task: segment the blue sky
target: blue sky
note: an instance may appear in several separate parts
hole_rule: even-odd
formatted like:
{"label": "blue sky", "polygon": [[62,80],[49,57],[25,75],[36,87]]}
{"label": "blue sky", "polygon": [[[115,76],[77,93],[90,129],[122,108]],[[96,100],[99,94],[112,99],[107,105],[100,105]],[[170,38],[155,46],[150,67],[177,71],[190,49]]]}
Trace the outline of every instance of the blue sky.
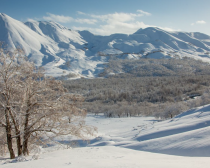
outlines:
{"label": "blue sky", "polygon": [[152,26],[156,26],[168,30],[195,32],[201,32],[210,35],[210,0],[0,0],[0,13],[4,13],[16,19],[24,22],[28,20],[50,20],[55,21],[71,29],[82,30],[88,30],[95,34],[107,35],[115,33],[119,33],[132,34],[140,28],[144,28]]}

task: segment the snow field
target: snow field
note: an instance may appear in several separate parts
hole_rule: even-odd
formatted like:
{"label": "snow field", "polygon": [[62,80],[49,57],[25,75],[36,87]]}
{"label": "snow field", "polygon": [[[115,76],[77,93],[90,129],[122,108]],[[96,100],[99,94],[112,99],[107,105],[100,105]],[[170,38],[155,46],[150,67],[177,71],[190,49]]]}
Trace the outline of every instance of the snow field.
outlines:
{"label": "snow field", "polygon": [[[46,148],[42,148],[37,160],[32,159],[34,154],[26,158],[26,160],[22,162],[18,162],[17,159],[12,161],[3,159],[2,162],[1,167],[6,168],[11,168],[15,166],[17,168],[35,168],[39,167],[52,168],[57,167],[61,168],[68,167],[79,168],[83,167],[90,168],[137,168],[141,167],[150,168],[178,168],[184,168],[188,167],[193,168],[205,168],[209,167],[210,162],[209,158],[210,154],[209,145],[210,147],[210,130],[209,126],[210,108],[210,104],[199,108],[192,109],[177,116],[175,118],[163,121],[159,121],[152,117],[111,118],[106,118],[102,115],[88,115],[86,119],[86,123],[98,127],[98,137],[91,140],[89,145],[79,140],[81,147],[66,149],[64,144],[65,149],[55,149],[58,147],[54,146]],[[69,140],[70,136],[65,139]]]}

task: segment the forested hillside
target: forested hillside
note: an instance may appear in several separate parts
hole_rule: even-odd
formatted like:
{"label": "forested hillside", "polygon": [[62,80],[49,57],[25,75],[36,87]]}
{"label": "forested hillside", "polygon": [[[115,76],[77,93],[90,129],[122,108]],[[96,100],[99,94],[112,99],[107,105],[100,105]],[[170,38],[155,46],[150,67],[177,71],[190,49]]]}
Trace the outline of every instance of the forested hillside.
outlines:
{"label": "forested hillside", "polygon": [[[210,103],[209,98],[208,89],[210,85],[210,68],[208,63],[205,63],[191,59],[185,59],[181,60],[177,59],[161,59],[157,60],[149,59],[144,59],[136,61],[128,60],[118,61],[120,60],[114,60],[109,63],[103,75],[108,77],[106,78],[90,79],[85,79],[65,81],[65,86],[70,92],[77,93],[84,95],[85,99],[84,107],[88,109],[88,112],[93,112],[98,113],[103,112],[109,117],[133,116],[142,115],[153,115],[164,118],[172,117],[181,112],[190,108],[204,104]],[[123,73],[117,74],[113,74],[116,68],[121,69]],[[106,74],[110,73],[112,74],[107,75]]]}

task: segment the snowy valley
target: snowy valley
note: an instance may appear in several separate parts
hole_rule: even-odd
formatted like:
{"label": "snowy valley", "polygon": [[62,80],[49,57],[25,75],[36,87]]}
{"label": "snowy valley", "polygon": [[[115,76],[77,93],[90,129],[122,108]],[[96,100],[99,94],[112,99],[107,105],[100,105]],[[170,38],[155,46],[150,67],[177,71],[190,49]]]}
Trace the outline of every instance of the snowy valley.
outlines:
{"label": "snowy valley", "polygon": [[[50,133],[37,136],[41,142],[47,137],[50,141],[42,145],[38,144],[36,138],[32,143],[29,156],[19,156],[10,160],[7,149],[3,149],[7,144],[2,142],[0,161],[0,168],[18,168],[57,167],[62,168],[66,167],[79,168],[137,168],[141,167],[154,168],[205,168],[209,167],[210,147],[210,70],[209,66],[210,60],[210,36],[197,32],[171,32],[155,27],[142,28],[132,34],[114,34],[107,36],[95,35],[88,31],[79,31],[73,30],[51,21],[28,21],[24,23],[14,19],[0,12],[0,41],[5,50],[22,49],[29,60],[35,64],[29,75],[20,66],[18,72],[12,71],[15,75],[11,80],[17,81],[18,90],[12,82],[6,83],[2,75],[0,79],[13,88],[15,96],[10,98],[15,101],[10,105],[11,115],[14,111],[17,122],[11,116],[10,123],[16,123],[11,125],[14,143],[18,129],[15,124],[19,122],[24,123],[24,117],[28,114],[27,110],[32,106],[26,100],[30,98],[28,90],[35,88],[38,96],[32,95],[32,103],[36,100],[37,109],[30,109],[35,118],[31,115],[31,124],[30,129],[42,128],[38,121],[53,113],[61,118],[48,118],[42,122]],[[86,124],[98,129],[96,135],[88,134],[88,142],[76,137],[79,133],[91,132],[90,126],[83,132],[82,127]],[[40,84],[46,76],[52,76],[58,79],[65,79],[74,78],[79,80],[66,80],[62,82],[49,78],[49,83]],[[51,132],[56,134],[58,126],[62,126],[61,121],[66,123],[62,136],[51,136]],[[37,78],[33,76],[39,66],[44,67],[45,72]],[[4,98],[6,87],[2,84],[0,88],[2,90],[0,100],[7,102]],[[0,113],[2,129],[5,125],[4,113]],[[27,126],[22,124],[20,136],[27,131]],[[66,135],[67,125],[71,127],[72,135]],[[59,107],[66,112],[64,117],[59,115]],[[30,89],[26,89],[24,81],[31,82]],[[43,97],[50,100],[52,104],[48,105]],[[27,113],[20,116],[15,110]],[[16,93],[25,96],[25,98],[16,97]],[[22,73],[27,76],[15,78]],[[17,67],[18,62],[15,58],[11,64],[15,62]],[[52,124],[53,128],[48,129],[48,125]],[[6,142],[4,130],[2,136]],[[0,110],[7,109],[2,105]],[[60,102],[59,106],[55,106],[56,102]],[[40,88],[36,88],[36,81]],[[44,84],[50,88],[43,88]],[[0,72],[5,73],[2,67]],[[50,96],[49,91],[55,94]],[[31,136],[36,135],[29,131]],[[7,59],[3,62],[7,65]],[[72,115],[68,113],[70,108]],[[42,114],[43,110],[47,114]]]}

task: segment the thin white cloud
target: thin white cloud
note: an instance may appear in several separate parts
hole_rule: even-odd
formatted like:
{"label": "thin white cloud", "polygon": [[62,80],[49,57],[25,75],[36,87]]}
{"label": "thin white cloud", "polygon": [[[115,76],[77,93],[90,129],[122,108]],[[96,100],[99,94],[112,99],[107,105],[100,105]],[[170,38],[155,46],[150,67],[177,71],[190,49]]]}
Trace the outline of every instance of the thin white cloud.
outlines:
{"label": "thin white cloud", "polygon": [[58,22],[62,23],[66,23],[70,22],[74,20],[72,17],[60,15],[50,14],[52,13],[47,13],[47,16],[43,16],[43,19],[46,20]]}
{"label": "thin white cloud", "polygon": [[81,15],[86,15],[84,12],[78,11],[76,12]]}
{"label": "thin white cloud", "polygon": [[108,35],[116,33],[131,34],[138,30],[139,28],[143,28],[150,27],[150,26],[145,24],[142,22],[141,22],[135,21],[137,22],[128,23],[124,22],[120,22],[110,23],[103,25],[100,26],[100,28],[96,29],[96,33],[99,34]]}
{"label": "thin white cloud", "polygon": [[136,11],[144,15],[149,16],[151,15],[151,13],[143,11],[144,10],[138,10]]}
{"label": "thin white cloud", "polygon": [[112,22],[119,21],[124,22],[134,20],[134,16],[131,15],[133,14],[119,13],[113,13],[115,14],[100,15],[90,15],[92,18],[99,19],[102,21],[108,22]]}
{"label": "thin white cloud", "polygon": [[32,22],[37,22],[35,21],[37,20],[33,19],[28,18],[27,21]]}
{"label": "thin white cloud", "polygon": [[113,22],[117,21],[124,22],[132,21],[136,20],[137,17],[147,16],[151,15],[151,14],[142,10],[137,10],[137,12],[135,13],[122,13],[124,12],[119,13],[117,12],[109,14],[103,15],[88,14],[80,11],[76,12],[81,15],[85,15],[95,19],[98,19],[102,21],[109,22]]}
{"label": "thin white cloud", "polygon": [[[136,12],[132,13],[126,13],[120,12],[111,13],[103,15],[90,14],[82,12],[83,11],[77,11],[78,15],[82,15],[82,18],[74,18],[67,16],[51,14],[52,13],[47,13],[47,16],[44,16],[43,19],[48,20],[50,20],[63,23],[72,22],[83,24],[86,25],[84,26],[74,26],[73,29],[78,30],[88,30],[93,33],[95,34],[104,35],[108,35],[116,33],[131,34],[141,28],[153,27],[157,27],[158,26],[148,25],[143,22],[139,21],[139,18],[146,16],[151,16],[152,14],[148,12],[146,12],[142,10],[137,10]],[[174,31],[173,29],[165,27],[166,28],[161,28],[168,31]],[[91,25],[97,25],[93,27],[86,26],[88,24]]]}
{"label": "thin white cloud", "polygon": [[98,21],[94,19],[74,19],[74,21],[79,23],[83,24],[87,23],[85,24],[94,24]]}
{"label": "thin white cloud", "polygon": [[[97,28],[79,27],[74,27],[74,29],[79,30],[88,30],[93,33],[96,34],[104,35],[108,35],[116,33],[131,34],[141,28],[153,27],[157,27],[158,26],[148,25],[142,22],[140,22],[138,18],[145,16],[149,16],[152,15],[151,13],[143,11],[144,10],[137,10],[137,12],[135,13],[119,13],[117,12],[109,14],[104,15],[100,15],[90,14],[79,11],[77,13],[84,16],[92,18],[97,19],[100,24]],[[165,27],[163,28],[159,27],[167,31],[176,31],[173,29]]]}
{"label": "thin white cloud", "polygon": [[[142,10],[137,10],[137,12],[133,13],[128,13],[118,12],[102,15],[90,14],[79,11],[77,13],[84,16],[95,19],[96,20],[100,23],[98,28],[93,29],[91,28],[87,29],[90,31],[90,30],[94,33],[98,34],[107,35],[115,33],[123,33],[128,34],[132,33],[138,29],[147,27],[149,27],[142,22],[139,22],[137,19],[140,17],[146,16],[150,16],[151,14]],[[76,28],[77,30],[81,30],[82,27],[73,27]]]}
{"label": "thin white cloud", "polygon": [[[49,13],[47,13],[47,16],[43,16],[43,19],[46,20],[53,21],[61,23],[78,22],[76,23],[87,24],[94,24],[98,21],[94,19],[75,19],[69,16],[57,15]],[[80,13],[82,13],[81,11]]]}
{"label": "thin white cloud", "polygon": [[198,21],[197,20],[196,24],[206,24],[206,21],[202,20]]}
{"label": "thin white cloud", "polygon": [[207,23],[207,22],[203,20],[199,20],[199,21],[194,22],[196,23],[191,23],[191,26],[198,25],[203,25]]}

